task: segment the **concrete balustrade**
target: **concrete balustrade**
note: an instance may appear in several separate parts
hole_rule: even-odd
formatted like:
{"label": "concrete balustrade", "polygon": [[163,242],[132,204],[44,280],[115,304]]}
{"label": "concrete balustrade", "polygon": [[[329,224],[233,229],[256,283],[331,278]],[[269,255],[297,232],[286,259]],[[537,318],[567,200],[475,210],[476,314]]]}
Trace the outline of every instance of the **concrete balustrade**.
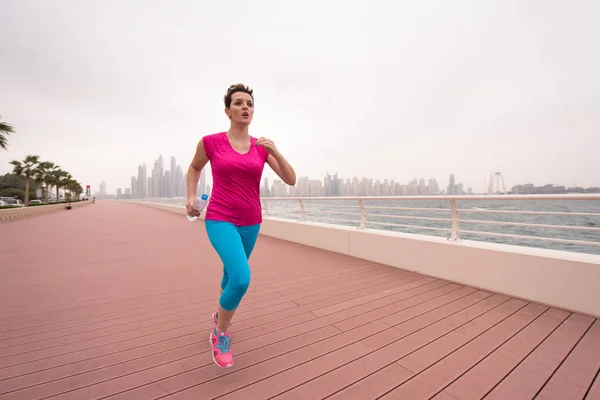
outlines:
{"label": "concrete balustrade", "polygon": [[[0,209],[0,223],[23,219],[54,212],[62,210],[67,211],[65,208],[68,203],[61,203],[59,204],[45,205],[29,207],[19,207]],[[91,204],[92,201],[71,202],[72,207],[75,208]]]}

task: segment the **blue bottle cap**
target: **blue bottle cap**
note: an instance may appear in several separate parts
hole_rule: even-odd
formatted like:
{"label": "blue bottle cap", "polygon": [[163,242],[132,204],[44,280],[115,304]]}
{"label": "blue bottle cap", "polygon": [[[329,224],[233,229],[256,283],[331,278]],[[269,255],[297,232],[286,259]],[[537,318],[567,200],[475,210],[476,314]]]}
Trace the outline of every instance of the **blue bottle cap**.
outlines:
{"label": "blue bottle cap", "polygon": [[203,194],[201,197],[202,200],[207,200],[208,198],[207,194]]}

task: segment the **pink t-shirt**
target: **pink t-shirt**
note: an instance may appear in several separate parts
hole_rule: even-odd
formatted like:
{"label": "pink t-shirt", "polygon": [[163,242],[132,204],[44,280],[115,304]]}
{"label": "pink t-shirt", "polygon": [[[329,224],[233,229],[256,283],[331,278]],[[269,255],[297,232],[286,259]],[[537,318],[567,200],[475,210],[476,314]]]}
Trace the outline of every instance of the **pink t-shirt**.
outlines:
{"label": "pink t-shirt", "polygon": [[238,226],[247,226],[262,223],[262,210],[260,198],[260,181],[268,153],[264,147],[255,145],[257,139],[252,136],[250,149],[247,153],[241,154],[234,150],[229,141],[225,132],[203,136],[203,144],[211,165],[213,181],[213,187],[206,213],[206,220],[226,221]]}

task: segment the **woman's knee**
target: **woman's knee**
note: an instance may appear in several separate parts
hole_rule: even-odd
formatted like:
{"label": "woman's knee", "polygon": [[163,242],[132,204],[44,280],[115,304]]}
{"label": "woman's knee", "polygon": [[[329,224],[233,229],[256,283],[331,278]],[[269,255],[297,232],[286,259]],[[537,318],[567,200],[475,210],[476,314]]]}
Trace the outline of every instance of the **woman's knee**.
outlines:
{"label": "woman's knee", "polygon": [[245,294],[250,285],[251,278],[249,273],[247,274],[243,274],[240,276],[236,276],[235,279],[229,279],[228,285],[234,291],[241,296]]}
{"label": "woman's knee", "polygon": [[222,307],[226,310],[232,310],[237,308],[242,299],[249,287],[250,283],[250,277],[249,275],[246,277],[236,277],[236,279],[229,279],[227,286],[223,292],[220,302]]}

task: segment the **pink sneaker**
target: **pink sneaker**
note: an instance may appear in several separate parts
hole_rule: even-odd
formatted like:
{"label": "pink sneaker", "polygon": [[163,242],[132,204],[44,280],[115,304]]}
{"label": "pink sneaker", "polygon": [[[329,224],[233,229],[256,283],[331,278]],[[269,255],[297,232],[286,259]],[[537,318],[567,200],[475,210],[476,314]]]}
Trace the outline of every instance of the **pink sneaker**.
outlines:
{"label": "pink sneaker", "polygon": [[209,339],[212,347],[212,354],[213,360],[219,367],[224,368],[228,368],[233,366],[233,358],[232,354],[230,350],[230,337],[229,332],[222,333],[218,334],[215,327],[211,332]]}

